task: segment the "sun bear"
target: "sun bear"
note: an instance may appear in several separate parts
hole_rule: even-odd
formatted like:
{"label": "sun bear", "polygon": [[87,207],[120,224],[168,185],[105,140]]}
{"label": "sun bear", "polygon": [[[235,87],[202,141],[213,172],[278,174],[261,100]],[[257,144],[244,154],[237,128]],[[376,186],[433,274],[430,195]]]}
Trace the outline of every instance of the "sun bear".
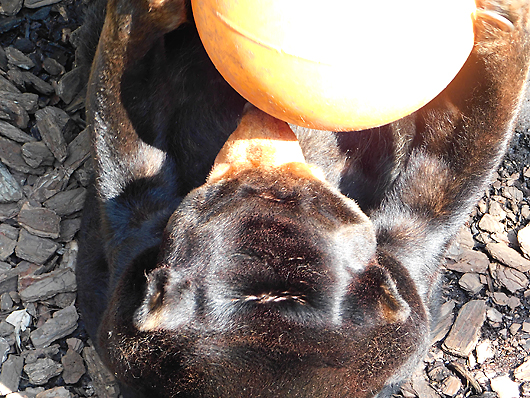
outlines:
{"label": "sun bear", "polygon": [[[250,106],[227,84],[212,65],[197,34],[188,0],[108,0],[106,8],[93,13],[105,17],[100,33],[95,17],[90,34],[100,37],[93,59],[87,98],[87,119],[92,137],[95,174],[93,188],[85,207],[78,262],[79,305],[88,331],[106,365],[121,379],[124,397],[389,397],[421,360],[430,343],[430,331],[435,321],[440,261],[449,243],[486,187],[509,142],[527,76],[530,54],[528,1],[478,0],[474,49],[461,71],[443,92],[417,112],[385,126],[357,132],[325,132],[290,126]],[[93,58],[88,44],[86,59]]]}

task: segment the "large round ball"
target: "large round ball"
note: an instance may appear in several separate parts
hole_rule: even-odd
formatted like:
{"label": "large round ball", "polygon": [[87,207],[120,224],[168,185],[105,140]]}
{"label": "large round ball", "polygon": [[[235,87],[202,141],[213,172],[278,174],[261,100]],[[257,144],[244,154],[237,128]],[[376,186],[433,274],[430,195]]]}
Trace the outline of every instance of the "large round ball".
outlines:
{"label": "large round ball", "polygon": [[380,0],[330,0],[326,2],[313,2],[305,0],[192,0],[194,18],[202,41],[213,63],[227,81],[245,98],[259,108],[280,119],[299,125],[313,128],[339,131],[364,129],[389,123],[415,111],[431,100],[449,84],[467,59],[474,43],[473,19],[476,8],[474,0]]}

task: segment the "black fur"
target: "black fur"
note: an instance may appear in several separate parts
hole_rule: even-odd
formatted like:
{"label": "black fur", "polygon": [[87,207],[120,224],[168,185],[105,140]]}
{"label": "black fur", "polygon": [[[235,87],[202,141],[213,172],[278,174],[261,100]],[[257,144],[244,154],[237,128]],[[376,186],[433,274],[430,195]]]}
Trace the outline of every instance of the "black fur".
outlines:
{"label": "black fur", "polygon": [[[125,396],[196,397],[386,397],[412,372],[429,345],[433,315],[430,310],[437,286],[440,260],[448,244],[487,185],[510,140],[529,65],[528,1],[479,1],[473,53],[457,77],[437,98],[415,113],[389,125],[360,132],[317,132],[293,126],[307,161],[322,168],[329,185],[289,168],[273,171],[259,168],[205,184],[217,153],[239,122],[245,101],[222,79],[207,57],[194,26],[188,1],[110,0],[88,87],[87,114],[92,134],[96,172],[95,188],[85,207],[78,264],[79,303],[88,329],[108,367],[136,392]],[[88,44],[83,58],[92,57]]]}

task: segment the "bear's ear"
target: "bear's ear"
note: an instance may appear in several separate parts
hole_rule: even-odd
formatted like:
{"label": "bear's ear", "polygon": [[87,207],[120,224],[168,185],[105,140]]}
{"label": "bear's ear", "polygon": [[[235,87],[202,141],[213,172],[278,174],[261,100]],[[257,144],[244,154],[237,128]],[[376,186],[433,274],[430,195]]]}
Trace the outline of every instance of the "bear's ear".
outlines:
{"label": "bear's ear", "polygon": [[147,275],[147,280],[144,297],[142,304],[135,314],[135,323],[138,328],[143,331],[148,330],[158,329],[160,325],[164,301],[167,290],[166,285],[169,278],[169,270],[166,268],[157,268]]}
{"label": "bear's ear", "polygon": [[178,277],[168,268],[162,267],[154,270],[147,276],[147,280],[143,302],[136,312],[134,319],[135,326],[142,331],[148,331],[177,328],[188,321],[193,316],[194,304],[193,295],[190,288],[190,283]]}
{"label": "bear's ear", "polygon": [[409,316],[411,311],[408,303],[403,299],[396,286],[395,282],[387,272],[382,273],[382,282],[380,286],[381,291],[378,302],[380,316],[388,323],[404,322]]}
{"label": "bear's ear", "polygon": [[350,295],[349,300],[350,316],[359,320],[368,317],[372,319],[377,323],[382,323],[386,324],[403,322],[411,315],[411,309],[407,301],[403,298],[403,294],[398,290],[397,285],[389,272],[385,269],[377,265],[371,264],[350,286]]}

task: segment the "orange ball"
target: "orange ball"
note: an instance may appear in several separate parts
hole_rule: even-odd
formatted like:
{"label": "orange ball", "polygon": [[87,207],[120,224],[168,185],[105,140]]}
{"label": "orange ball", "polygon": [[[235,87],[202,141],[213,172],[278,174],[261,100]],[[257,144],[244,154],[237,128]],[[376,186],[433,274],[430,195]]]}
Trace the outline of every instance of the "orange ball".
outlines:
{"label": "orange ball", "polygon": [[199,34],[208,54],[223,77],[245,98],[263,111],[288,122],[312,128],[338,131],[357,130],[383,125],[414,112],[432,99],[446,87],[458,72],[470,54],[474,42],[473,19],[476,8],[474,0],[383,0],[379,1],[331,0],[324,2],[310,2],[303,0],[192,0],[193,13]]}

